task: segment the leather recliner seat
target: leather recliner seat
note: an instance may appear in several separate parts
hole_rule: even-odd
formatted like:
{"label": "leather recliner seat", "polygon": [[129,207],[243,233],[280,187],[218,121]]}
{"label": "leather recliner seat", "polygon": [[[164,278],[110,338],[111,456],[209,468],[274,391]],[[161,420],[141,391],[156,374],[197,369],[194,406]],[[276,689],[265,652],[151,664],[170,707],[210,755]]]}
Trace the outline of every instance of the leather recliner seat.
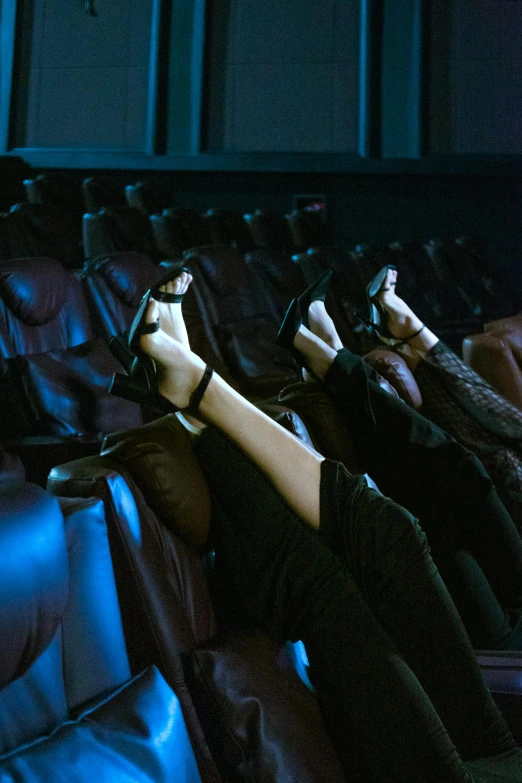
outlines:
{"label": "leather recliner seat", "polygon": [[[253,270],[238,250],[224,246],[206,246],[192,249],[185,254],[184,259],[194,278],[193,289],[204,324],[209,327],[216,346],[216,351],[223,359],[229,373],[245,395],[263,399],[276,394],[285,383],[296,379],[297,373],[292,357],[284,350],[275,345],[280,319],[279,307],[260,284]],[[213,365],[212,358],[204,355],[206,361]],[[187,320],[190,338],[190,328]]]}
{"label": "leather recliner seat", "polygon": [[167,272],[164,268],[153,263],[146,254],[135,252],[115,252],[101,256],[90,262],[85,264],[81,276],[87,301],[96,333],[108,340],[115,335],[122,335],[129,329],[144,293]]}
{"label": "leather recliner seat", "polygon": [[94,337],[86,301],[78,277],[51,258],[26,258],[0,263],[0,350],[4,356],[0,360],[0,381],[3,403],[0,413],[0,428],[2,440],[9,439],[12,449],[22,454],[30,479],[42,483],[52,465],[76,455],[95,452],[99,448],[100,434],[129,426],[138,426],[143,420],[139,406],[109,395],[107,391],[114,372],[122,370],[103,340]]}
{"label": "leather recliner seat", "polygon": [[462,353],[465,362],[517,407],[522,409],[522,314],[519,314],[485,324],[485,333],[470,335],[464,338],[462,346]]}
{"label": "leather recliner seat", "polygon": [[[298,677],[286,647],[271,641],[244,617],[223,581],[207,545],[210,517],[209,491],[194,454],[189,437],[175,416],[171,415],[138,429],[109,438],[101,457],[83,459],[54,468],[49,477],[49,488],[60,495],[101,497],[105,505],[115,571],[133,572],[140,587],[139,597],[134,592],[124,608],[124,628],[129,613],[134,614],[133,627],[140,628],[139,635],[128,642],[132,650],[156,644],[158,667],[180,699],[191,739],[200,762],[205,739],[224,780],[263,780],[279,783],[339,783],[344,779],[321,721],[315,697]],[[209,564],[205,575],[203,560]]]}
{"label": "leather recliner seat", "polygon": [[162,783],[200,783],[201,779],[190,743],[179,701],[155,666],[135,668],[129,657],[114,577],[102,502],[97,498],[57,500],[36,485],[20,482],[3,482],[0,488],[0,548],[3,556],[0,577],[0,779],[5,783],[40,783],[66,781],[112,783],[116,779],[153,780]]}

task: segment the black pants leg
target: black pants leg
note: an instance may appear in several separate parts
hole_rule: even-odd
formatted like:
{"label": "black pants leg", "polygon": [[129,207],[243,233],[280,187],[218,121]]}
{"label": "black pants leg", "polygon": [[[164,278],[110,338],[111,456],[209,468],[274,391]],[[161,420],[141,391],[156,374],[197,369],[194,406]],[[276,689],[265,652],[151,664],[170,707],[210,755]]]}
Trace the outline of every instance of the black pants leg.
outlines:
{"label": "black pants leg", "polygon": [[[383,492],[411,511],[421,521],[442,574],[452,588],[452,594],[464,620],[471,617],[468,630],[476,647],[518,647],[522,645],[522,540],[511,519],[499,499],[492,482],[479,460],[445,432],[401,401],[384,392],[372,378],[372,370],[358,357],[343,349],[338,354],[325,379],[327,386],[348,417],[356,446],[362,457],[366,469]],[[472,555],[474,563],[465,556]]]}
{"label": "black pants leg", "polygon": [[[449,720],[468,724],[457,732],[464,753],[471,756],[510,750],[514,743],[483,684],[466,635],[429,556],[424,538],[405,511],[407,524],[397,526],[397,512],[374,514],[375,505],[366,501],[359,477],[348,477],[340,486],[339,502],[348,509],[356,504],[355,525],[359,542],[354,558],[365,560],[358,568],[358,577],[375,606],[372,611],[356,579],[323,542],[322,536],[308,529],[285,504],[268,481],[232,443],[215,431],[207,431],[199,441],[198,458],[210,485],[214,504],[213,527],[217,560],[228,581],[252,617],[276,639],[301,639],[305,644],[325,723],[349,781],[408,783],[470,780],[442,721],[400,647],[415,649],[420,632],[424,641],[428,632],[433,645],[420,641],[418,657],[429,656],[421,668],[440,703],[439,709],[445,711],[444,683],[434,669],[439,635],[448,635],[448,643],[454,647],[450,664],[458,673],[447,687],[458,687],[458,695],[448,694],[448,715],[458,699],[458,713]],[[412,604],[419,604],[411,624],[401,617],[402,630],[397,645],[393,626],[401,612],[407,617]],[[321,496],[330,488],[333,462],[324,464]],[[426,606],[437,617],[433,628],[427,629]],[[339,527],[336,521],[325,526],[326,539]],[[390,613],[389,635],[381,623]],[[422,614],[422,630],[413,625]]]}

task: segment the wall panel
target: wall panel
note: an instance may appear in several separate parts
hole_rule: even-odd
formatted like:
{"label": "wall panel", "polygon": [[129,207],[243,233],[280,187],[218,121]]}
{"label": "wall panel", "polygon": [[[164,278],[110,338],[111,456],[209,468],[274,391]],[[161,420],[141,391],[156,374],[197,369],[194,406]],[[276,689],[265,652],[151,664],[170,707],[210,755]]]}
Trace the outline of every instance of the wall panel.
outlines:
{"label": "wall panel", "polygon": [[440,154],[475,155],[522,155],[521,111],[522,106],[522,3],[515,0],[448,0],[443,4],[432,3],[434,18],[431,57],[433,78],[431,88],[431,152]]}
{"label": "wall panel", "polygon": [[147,145],[147,116],[153,0],[95,0],[96,17],[86,16],[83,2],[64,2],[60,0],[23,0],[19,5],[19,24],[23,32],[20,40],[14,88],[17,96],[12,119],[12,145],[19,148],[40,148],[145,150]]}
{"label": "wall panel", "polygon": [[212,3],[208,62],[209,80],[207,123],[208,148],[213,151],[296,152],[356,152],[359,102],[359,0],[287,0],[281,3],[270,0],[227,0]]}

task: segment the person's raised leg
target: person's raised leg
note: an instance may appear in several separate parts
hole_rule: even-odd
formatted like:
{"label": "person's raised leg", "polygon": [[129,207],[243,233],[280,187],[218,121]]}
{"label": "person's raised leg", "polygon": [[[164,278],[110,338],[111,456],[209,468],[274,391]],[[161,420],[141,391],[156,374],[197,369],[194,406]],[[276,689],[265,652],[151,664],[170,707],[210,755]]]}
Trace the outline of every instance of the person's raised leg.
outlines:
{"label": "person's raised leg", "polygon": [[[419,781],[464,781],[469,779],[450,738],[422,688],[401,654],[375,618],[354,581],[317,534],[307,529],[275,490],[268,480],[232,441],[210,427],[197,442],[196,452],[213,497],[213,531],[217,564],[253,618],[278,640],[301,639],[305,645],[324,721],[348,779],[358,783],[411,783]],[[348,495],[356,496],[363,478],[350,476]],[[290,470],[299,471],[299,464],[295,464]]]}
{"label": "person's raised leg", "polygon": [[[319,495],[318,490],[322,458],[314,453],[229,386],[219,375],[214,374],[206,390],[199,407],[200,418],[215,425],[236,442],[244,451],[266,474],[298,515],[313,528],[319,528]],[[200,358],[161,330],[151,334],[142,335],[140,342],[142,349],[156,361],[160,369],[159,392],[182,409],[188,405],[191,394],[197,386],[205,371],[205,364]],[[151,302],[146,317],[148,323],[157,320],[157,303]],[[299,464],[299,472],[292,469],[295,464]]]}
{"label": "person's raised leg", "polygon": [[[461,549],[473,554],[480,566],[473,574],[456,569],[445,559],[455,585],[459,579],[475,579],[477,588],[484,599],[482,621],[483,637],[474,641],[481,646],[500,646],[509,640],[522,605],[522,539],[500,500],[488,475],[478,459],[445,432],[401,401],[384,392],[373,378],[373,372],[361,358],[344,349],[336,352],[302,326],[294,342],[316,375],[324,380],[340,408],[346,413],[364,466],[381,490],[419,517],[430,541],[438,553]],[[490,586],[494,590],[493,605],[487,602]],[[472,605],[468,600],[465,615],[472,615]],[[462,595],[454,598],[464,600],[466,588]],[[512,640],[517,647],[521,640]]]}
{"label": "person's raised leg", "polygon": [[[321,504],[325,496],[322,490],[321,479],[324,463],[299,444],[299,449],[292,449],[293,462],[286,459],[284,440],[275,437],[275,448],[266,448],[272,434],[285,432],[245,401],[217,378],[210,383],[201,403],[201,413],[239,445],[242,451],[250,457],[270,480],[291,509],[313,528],[319,527]],[[197,385],[203,373],[203,362],[160,332],[142,337],[142,347],[165,369],[159,390],[178,406],[187,405],[192,391]],[[213,486],[223,487],[223,497],[232,501],[227,511],[233,510],[251,543],[253,521],[259,513],[257,527],[271,543],[270,558],[275,566],[285,564],[295,548],[295,542],[285,549],[280,542],[274,544],[270,529],[263,530],[263,518],[267,527],[274,517],[263,505],[250,480],[246,481],[242,472],[229,465],[230,469],[219,479],[213,481]],[[398,568],[395,575],[392,568],[386,572],[385,578],[389,583],[399,579],[392,592],[401,592],[402,610],[407,618],[411,604],[423,603],[424,597],[439,617],[443,626],[446,619],[450,628],[454,620],[447,611],[449,599],[442,584],[437,584],[430,573],[423,575],[422,589],[415,590],[415,581],[409,578],[404,581],[404,575],[412,576],[412,570]],[[476,736],[483,737],[489,733],[484,728],[484,720],[488,721],[488,711],[483,703],[484,709],[477,712]],[[270,579],[273,601],[278,594],[288,599],[288,590],[295,576],[281,588],[276,581]],[[414,641],[419,633],[433,641],[423,614],[423,625],[419,629],[414,623],[408,628]],[[407,563],[411,561],[416,568],[421,562],[424,568],[434,569],[428,555],[415,558],[403,558]],[[462,649],[457,648],[453,655],[463,655],[469,662],[469,644],[463,628],[459,625],[461,636],[465,643]],[[368,542],[367,561],[379,554],[373,545],[375,539],[370,535]],[[451,704],[455,704],[455,694],[444,694],[441,686],[438,698],[447,697]],[[409,538],[412,547],[422,548],[423,542],[415,536]],[[251,589],[257,595],[257,579],[247,575]],[[312,514],[308,506],[305,515],[301,513],[305,496],[311,504]],[[395,547],[391,546],[400,556],[402,544],[400,538]],[[313,468],[307,467],[308,457],[314,457]],[[479,701],[484,697],[484,691],[479,690],[477,697]],[[456,641],[459,633],[447,632]],[[345,496],[346,505],[350,508],[350,498]],[[401,580],[406,582],[404,590],[400,589]],[[433,736],[428,732],[432,739],[440,734],[438,729]],[[254,552],[261,540],[253,543]],[[384,549],[388,549],[388,542],[383,540]],[[314,639],[308,639],[309,644],[314,644]],[[429,668],[429,661],[422,664]],[[409,519],[409,530],[413,529]],[[233,485],[238,488],[234,494]],[[297,568],[303,569],[303,562]],[[494,748],[498,746],[495,737]],[[265,600],[270,601],[268,593]],[[438,652],[433,649],[432,656]]]}

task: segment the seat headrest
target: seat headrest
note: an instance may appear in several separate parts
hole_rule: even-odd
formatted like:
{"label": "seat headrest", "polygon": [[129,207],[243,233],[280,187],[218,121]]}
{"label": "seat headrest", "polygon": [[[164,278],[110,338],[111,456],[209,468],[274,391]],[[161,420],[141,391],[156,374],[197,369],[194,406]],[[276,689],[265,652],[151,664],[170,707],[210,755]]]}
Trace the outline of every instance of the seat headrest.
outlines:
{"label": "seat headrest", "polygon": [[160,271],[147,255],[137,252],[115,252],[96,259],[84,269],[84,277],[94,273],[101,275],[112,293],[126,305],[137,309],[144,294],[156,281],[160,275]]}
{"label": "seat headrest", "polygon": [[206,283],[212,292],[219,296],[225,296],[236,290],[245,280],[245,276],[249,275],[248,280],[252,283],[250,270],[245,267],[243,256],[237,249],[219,245],[212,246],[202,246],[184,253],[184,261],[190,269],[192,264],[199,268]]}
{"label": "seat headrest", "polygon": [[62,616],[67,599],[68,564],[63,519],[57,499],[49,495],[37,485],[26,483],[9,483],[0,485],[0,550],[1,554],[0,587],[0,689],[22,675],[51,642]]}
{"label": "seat headrest", "polygon": [[47,257],[11,259],[0,263],[0,296],[14,315],[27,324],[33,326],[40,326],[53,320],[61,310],[66,300],[69,282],[67,271],[59,262]]}

